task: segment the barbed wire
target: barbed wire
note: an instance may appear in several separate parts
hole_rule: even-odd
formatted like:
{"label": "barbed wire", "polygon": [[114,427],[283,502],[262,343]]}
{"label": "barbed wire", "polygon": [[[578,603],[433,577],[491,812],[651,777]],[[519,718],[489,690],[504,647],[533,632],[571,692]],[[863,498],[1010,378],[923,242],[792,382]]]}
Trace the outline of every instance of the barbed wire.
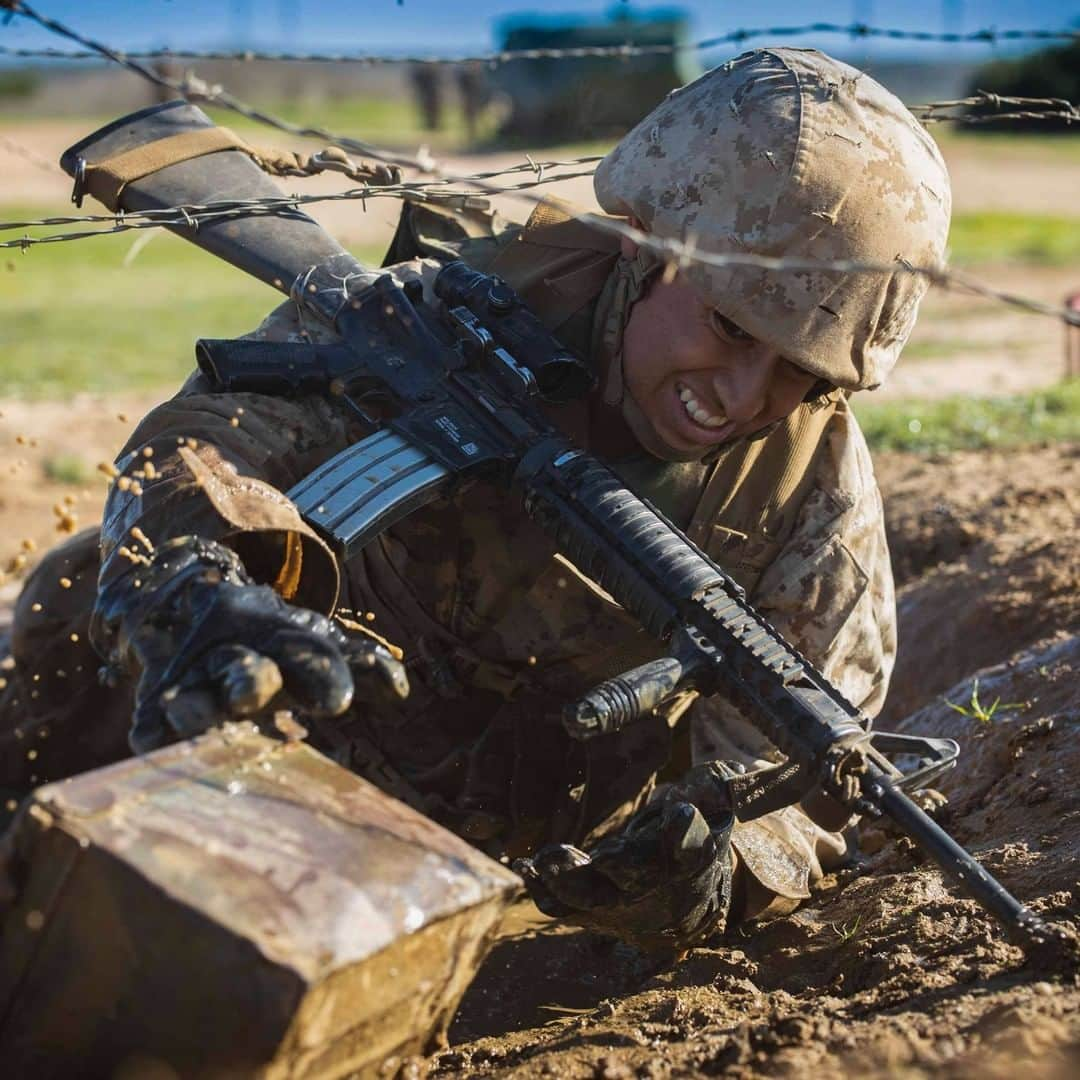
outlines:
{"label": "barbed wire", "polygon": [[[922,124],[945,122],[973,124],[1016,119],[1043,120],[1062,120],[1069,124],[1080,121],[1080,107],[1066,99],[1054,98],[1032,98],[999,95],[988,91],[977,90],[975,94],[964,98],[909,106],[910,110]],[[991,113],[972,113],[966,111],[957,115],[939,115],[943,110],[968,110],[980,108],[1014,111],[999,111]]]}
{"label": "barbed wire", "polygon": [[[332,132],[325,128],[294,124],[242,101],[218,86],[210,86],[190,72],[181,80],[175,80],[151,69],[122,51],[85,37],[65,25],[40,14],[22,0],[0,0],[0,6],[28,18],[54,33],[79,43],[94,53],[122,65],[155,85],[169,89],[188,100],[194,99],[219,106],[259,123],[297,136],[320,139],[346,150],[368,156],[390,164],[412,168],[427,175],[441,175],[442,170],[435,159],[423,148],[416,155],[408,155],[378,147],[368,142]],[[1041,119],[1063,119],[1070,124],[1079,114],[1069,102],[1057,102],[1052,99],[999,99],[992,95],[980,95],[987,100],[1009,101],[1022,107],[1001,115],[1001,119],[1021,118],[1027,115]],[[925,107],[928,122],[941,122],[940,109],[948,106],[947,102]],[[1051,110],[1039,111],[1033,107],[1050,101]],[[980,116],[969,121],[964,113],[964,122],[989,122]],[[857,27],[861,31],[878,33],[874,28]],[[1032,35],[1057,32],[1031,31]],[[881,31],[882,36],[890,36],[893,31]],[[1080,38],[1080,31],[1072,35]]]}
{"label": "barbed wire", "polygon": [[[436,180],[361,187],[338,192],[214,201],[206,204],[186,204],[167,208],[121,212],[110,214],[57,215],[41,218],[0,222],[0,231],[77,224],[113,223],[113,228],[37,237],[27,236],[19,239],[0,242],[0,248],[27,248],[40,244],[98,236],[150,227],[181,225],[197,228],[201,223],[225,218],[277,213],[319,203],[342,201],[361,201],[389,197],[406,199],[413,197],[434,201],[451,202],[493,195],[511,195],[542,185],[593,176],[594,170],[547,173],[549,168],[573,165],[578,161],[530,162],[526,164],[461,177],[449,176]],[[533,170],[537,178],[514,185],[479,187],[488,179]],[[477,184],[475,189],[450,190],[446,184]],[[591,157],[578,160],[591,163],[600,159]]]}
{"label": "barbed wire", "polygon": [[[774,272],[907,273],[927,278],[932,285],[992,299],[1029,312],[1057,319],[1071,325],[1080,326],[1080,312],[990,286],[965,274],[939,267],[919,267],[902,260],[890,263],[850,259],[827,260],[797,256],[765,256],[743,253],[719,253],[704,251],[693,244],[648,234],[621,220],[583,211],[577,219],[653,250],[679,269],[693,263],[716,267],[746,266]],[[113,221],[112,228],[38,237],[24,237],[0,242],[0,248],[20,248],[24,251],[37,244],[62,242],[149,228],[169,227],[197,231],[201,223],[239,216],[270,215],[316,202],[374,198],[394,194],[380,187],[331,194],[231,201],[112,215],[87,215],[78,219],[55,218],[29,222],[0,223],[0,229],[56,224],[71,220]],[[539,185],[536,180],[503,189],[504,194],[518,194],[528,197],[525,189]],[[469,192],[455,192],[452,197],[469,197]]]}
{"label": "barbed wire", "polygon": [[[1080,40],[1080,30],[1013,29],[1001,30],[991,27],[969,32],[938,32],[876,27],[857,22],[846,24],[818,22],[808,24],[736,29],[720,35],[685,43],[632,44],[515,49],[452,56],[416,54],[411,55],[243,50],[199,50],[163,48],[125,52],[129,59],[140,60],[253,61],[347,63],[364,66],[409,65],[478,65],[495,66],[522,60],[629,58],[707,51],[724,45],[739,44],[762,37],[782,38],[815,35],[840,35],[855,39],[879,39],[928,43],[993,45],[1010,41],[1057,41]],[[2,54],[25,58],[81,60],[101,56],[95,49],[71,50],[0,47]],[[0,7],[6,6],[18,12],[20,0],[1,0]]]}
{"label": "barbed wire", "polygon": [[[770,257],[739,253],[716,253],[699,250],[695,245],[646,234],[617,219],[584,212],[578,218],[658,252],[678,268],[693,262],[717,267],[746,266],[777,272],[829,271],[847,273],[910,273],[925,277],[934,285],[958,289],[1080,326],[1080,313],[989,286],[969,277],[937,267],[917,267],[905,262],[887,264],[854,260],[825,260],[786,256]],[[220,220],[221,216],[268,214],[318,201],[376,198],[423,191],[423,197],[440,197],[438,188],[449,183],[469,183],[486,195],[512,195],[539,203],[543,197],[528,194],[527,189],[574,176],[544,177],[542,168],[529,159],[528,164],[510,168],[507,173],[531,167],[537,175],[534,180],[504,187],[487,184],[489,176],[441,177],[432,183],[363,187],[334,194],[234,201],[110,216],[112,228],[38,237],[25,236],[0,243],[0,249],[17,247],[25,252],[33,245],[71,241],[140,229],[164,227],[198,229],[200,221]],[[325,130],[290,124],[245,104],[217,87],[199,95],[224,107],[293,134],[329,140],[347,149],[429,174],[442,172],[434,159],[393,154],[365,142],[338,136]],[[183,85],[155,72],[123,52],[87,38],[36,11],[21,0],[0,0],[0,7],[29,18],[40,25],[128,68],[155,84],[188,95]],[[1053,99],[1003,99],[981,94],[977,104],[985,104],[992,98],[1010,105],[1017,101],[1038,101],[1067,106],[1072,115],[1074,106]],[[4,229],[63,223],[66,219],[53,218],[30,222],[0,223]],[[956,107],[959,102],[931,104],[927,109]],[[468,192],[443,192],[441,197],[470,197]],[[1038,31],[1031,35],[1063,36],[1052,32]],[[1080,38],[1080,32],[1068,31],[1064,36]]]}

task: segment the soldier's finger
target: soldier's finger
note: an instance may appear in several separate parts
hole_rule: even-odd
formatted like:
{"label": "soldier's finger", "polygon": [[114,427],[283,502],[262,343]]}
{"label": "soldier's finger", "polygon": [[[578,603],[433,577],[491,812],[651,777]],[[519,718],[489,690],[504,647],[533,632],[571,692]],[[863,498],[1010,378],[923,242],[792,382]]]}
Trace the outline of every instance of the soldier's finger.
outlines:
{"label": "soldier's finger", "polygon": [[229,714],[225,712],[216,694],[207,688],[183,690],[164,704],[164,712],[168,725],[176,735],[183,739],[189,738],[199,735],[229,719]]}
{"label": "soldier's finger", "polygon": [[264,710],[283,687],[283,679],[279,668],[272,659],[244,646],[230,645],[216,650],[209,659],[207,667],[211,677],[219,687],[224,708],[231,716],[253,716]]}
{"label": "soldier's finger", "polygon": [[349,666],[336,644],[301,632],[293,633],[283,631],[274,635],[264,650],[276,663],[284,680],[284,688],[300,708],[316,716],[339,716],[351,705],[354,693],[353,677]]}
{"label": "soldier's finger", "polygon": [[590,864],[551,875],[542,875],[543,883],[552,896],[574,910],[583,911],[614,906],[625,899],[625,895],[616,883],[595,867]]}
{"label": "soldier's finger", "polygon": [[530,898],[541,912],[555,918],[562,918],[573,914],[573,910],[554,897],[547,888],[543,880],[529,859],[517,859],[512,866],[513,870],[521,876],[526,886]]}
{"label": "soldier's finger", "polygon": [[591,860],[589,855],[574,846],[565,844],[549,844],[539,849],[529,861],[534,870],[545,877],[564,872],[577,867],[589,864]]}
{"label": "soldier's finger", "polygon": [[381,684],[394,698],[403,699],[409,694],[409,684],[404,665],[392,656],[390,652],[382,646],[365,642],[350,651],[349,660],[352,667],[359,675],[374,674],[379,678]]}
{"label": "soldier's finger", "polygon": [[694,805],[685,802],[671,804],[665,808],[662,825],[663,842],[669,859],[674,866],[683,869],[696,867],[706,858],[710,857],[713,845],[711,830],[704,817]]}
{"label": "soldier's finger", "polygon": [[658,885],[667,873],[668,860],[663,842],[662,831],[663,814],[660,808],[651,807],[631,821],[624,831],[601,841],[591,853],[592,864],[625,892],[639,895]]}
{"label": "soldier's finger", "polygon": [[129,746],[134,754],[139,755],[151,752],[169,744],[173,739],[173,734],[164,715],[162,707],[158,700],[147,700],[137,704],[128,738]]}
{"label": "soldier's finger", "polygon": [[575,910],[585,910],[614,904],[620,899],[620,891],[616,885],[593,865],[589,857],[579,850],[568,845],[549,845],[538,852],[532,859],[533,868],[547,892],[557,900]]}

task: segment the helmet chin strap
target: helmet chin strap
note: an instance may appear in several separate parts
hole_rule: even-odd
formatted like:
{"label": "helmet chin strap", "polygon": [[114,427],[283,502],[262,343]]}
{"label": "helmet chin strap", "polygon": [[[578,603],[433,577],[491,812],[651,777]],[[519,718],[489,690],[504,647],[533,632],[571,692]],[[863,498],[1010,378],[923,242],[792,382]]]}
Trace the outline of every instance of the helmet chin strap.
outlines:
{"label": "helmet chin strap", "polygon": [[614,289],[602,331],[602,344],[606,355],[610,358],[603,391],[603,404],[617,408],[627,397],[623,369],[623,339],[634,304],[645,295],[650,279],[664,265],[655,252],[641,247],[632,259],[621,255],[614,268],[615,280]]}
{"label": "helmet chin strap", "polygon": [[620,257],[614,271],[616,278],[611,302],[602,331],[602,343],[609,360],[603,388],[604,405],[620,410],[622,418],[639,444],[650,454],[662,460],[677,462],[693,461],[701,457],[701,453],[678,451],[663,442],[626,387],[623,366],[623,339],[634,304],[644,296],[654,275],[665,265],[656,252],[641,246],[632,258]]}

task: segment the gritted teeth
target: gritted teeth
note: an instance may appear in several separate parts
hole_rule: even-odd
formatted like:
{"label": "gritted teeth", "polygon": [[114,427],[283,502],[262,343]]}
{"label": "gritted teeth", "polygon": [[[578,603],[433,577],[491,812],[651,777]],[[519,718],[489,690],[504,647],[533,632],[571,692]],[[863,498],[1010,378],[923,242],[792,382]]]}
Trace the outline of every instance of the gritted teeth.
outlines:
{"label": "gritted teeth", "polygon": [[701,405],[694,396],[692,391],[685,387],[679,387],[679,396],[689,417],[700,425],[709,428],[718,428],[727,422],[724,415],[711,414],[705,409]]}

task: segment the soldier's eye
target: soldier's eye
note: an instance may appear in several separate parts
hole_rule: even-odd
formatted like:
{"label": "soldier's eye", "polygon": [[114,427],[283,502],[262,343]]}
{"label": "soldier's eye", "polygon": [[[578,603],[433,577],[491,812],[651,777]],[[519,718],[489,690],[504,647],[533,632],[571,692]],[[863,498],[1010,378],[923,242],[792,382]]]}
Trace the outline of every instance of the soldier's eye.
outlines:
{"label": "soldier's eye", "polygon": [[710,322],[714,332],[723,339],[738,344],[749,344],[755,341],[754,337],[745,331],[735,323],[715,309],[710,309]]}

